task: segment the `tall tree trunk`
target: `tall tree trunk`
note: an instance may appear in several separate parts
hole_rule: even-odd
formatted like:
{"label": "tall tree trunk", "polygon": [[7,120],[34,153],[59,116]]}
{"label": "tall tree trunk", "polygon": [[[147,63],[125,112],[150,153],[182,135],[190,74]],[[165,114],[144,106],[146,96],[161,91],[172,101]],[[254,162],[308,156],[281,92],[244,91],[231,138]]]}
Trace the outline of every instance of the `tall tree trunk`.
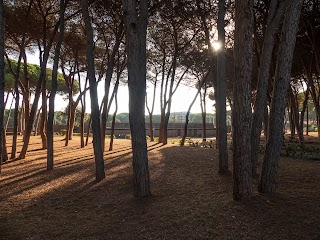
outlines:
{"label": "tall tree trunk", "polygon": [[[3,131],[3,139],[2,139],[3,141],[2,156],[3,157],[2,160],[4,162],[8,160],[9,159],[8,154],[7,147],[6,134],[7,128],[9,123],[12,110],[12,107],[14,99],[14,94],[12,94],[13,96],[9,109],[8,116],[6,120],[6,123],[4,124]],[[9,97],[9,94],[8,95]],[[6,107],[6,104],[5,105]]]}
{"label": "tall tree trunk", "polygon": [[[81,104],[81,108],[80,123],[80,144],[81,148],[84,148],[85,144],[84,139],[84,121],[86,105],[86,98],[84,93],[84,96],[81,96],[81,101],[80,99]],[[79,70],[79,66],[77,63],[78,71],[78,76],[79,84],[80,94],[82,94],[81,83],[81,79]],[[87,86],[87,80],[89,79],[86,79],[85,86],[84,88],[88,87]]]}
{"label": "tall tree trunk", "polygon": [[26,128],[23,145],[19,157],[20,159],[24,159],[26,155],[34,123],[34,119],[37,112],[37,108],[41,92],[41,88],[43,79],[45,78],[46,72],[47,61],[48,61],[50,50],[59,26],[59,24],[56,24],[51,34],[51,36],[49,42],[46,46],[44,50],[44,54],[41,62],[40,71],[40,75],[38,80],[36,84],[36,87],[34,99],[31,109],[28,124]]}
{"label": "tall tree trunk", "polygon": [[259,187],[259,192],[264,193],[274,193],[276,189],[276,179],[278,162],[283,142],[283,134],[284,116],[289,86],[294,48],[295,48],[296,36],[298,29],[301,10],[303,0],[292,0],[288,6],[283,24],[278,53],[277,65],[270,113],[269,136],[264,157]]}
{"label": "tall tree trunk", "polygon": [[90,132],[92,120],[92,117],[91,114],[88,122],[87,132],[86,137],[85,146],[87,146],[89,141]]}
{"label": "tall tree trunk", "polygon": [[201,110],[202,126],[202,130],[203,132],[202,137],[202,141],[205,142],[206,142],[206,93],[207,87],[205,83],[204,87],[205,89],[203,94],[202,95],[200,90],[200,100]]}
{"label": "tall tree trunk", "polygon": [[106,77],[105,82],[105,90],[104,105],[101,117],[101,132],[102,150],[104,153],[105,146],[106,128],[108,115],[109,113],[108,108],[108,104],[110,85],[115,65],[115,58],[120,46],[123,35],[123,22],[121,21],[119,28],[119,29],[116,35],[116,39],[109,61],[107,69]]}
{"label": "tall tree trunk", "polygon": [[[198,83],[198,88],[197,92],[188,108],[186,115],[186,120],[185,122],[183,135],[181,141],[180,146],[184,146],[185,142],[185,139],[187,135],[187,131],[189,119],[189,117],[191,109],[195,102],[200,92],[202,87],[209,78],[211,73],[211,70],[209,70],[202,80]],[[201,96],[200,97],[201,99]]]}
{"label": "tall tree trunk", "polygon": [[30,88],[28,72],[28,68],[26,52],[23,49],[22,54],[22,55],[24,62],[24,85],[22,94],[23,94],[24,111],[24,131],[29,121],[30,109]]}
{"label": "tall tree trunk", "polygon": [[57,82],[58,68],[60,56],[60,52],[64,35],[64,19],[65,5],[64,0],[60,0],[60,32],[57,44],[55,50],[54,61],[52,73],[52,82],[51,93],[49,99],[49,112],[48,116],[47,133],[47,170],[53,170],[54,162],[53,130],[54,118],[54,107],[55,96],[57,91],[57,87],[58,81]]}
{"label": "tall tree trunk", "polygon": [[15,83],[14,87],[15,89],[15,104],[14,115],[13,134],[12,142],[11,155],[10,159],[15,159],[16,157],[17,142],[18,132],[19,118],[18,120],[19,111],[19,107],[20,95],[18,85],[20,71],[21,55],[20,53],[19,57],[15,79]]}
{"label": "tall tree trunk", "polygon": [[150,141],[153,142],[154,140],[153,122],[153,114],[155,103],[155,99],[157,83],[157,76],[156,74],[155,81],[153,91],[153,96],[151,109],[149,108],[147,98],[147,94],[146,97],[146,106],[149,116],[149,125],[150,137]]}
{"label": "tall tree trunk", "polygon": [[[300,125],[300,129],[302,130],[302,134],[303,132],[304,123],[305,115],[306,111],[308,116],[308,103],[310,88],[310,83],[307,83],[307,88],[305,92],[305,97],[303,102],[299,125]],[[308,135],[307,133],[308,129],[308,125],[306,128],[306,135]],[[307,122],[308,121],[308,117],[307,118]]]}
{"label": "tall tree trunk", "polygon": [[290,106],[292,105],[288,106],[288,114],[289,118],[290,132],[290,141],[294,141],[295,139],[295,129],[294,118],[292,106]]}
{"label": "tall tree trunk", "polygon": [[90,85],[91,110],[92,121],[93,143],[95,159],[96,171],[96,180],[100,181],[105,178],[104,164],[102,148],[101,143],[100,118],[100,114],[98,101],[97,90],[97,84],[95,76],[94,53],[93,31],[91,23],[91,20],[88,9],[88,1],[84,0],[81,0],[82,12],[83,17],[85,24],[86,33],[87,41],[87,50],[86,50],[88,70],[88,77]]}
{"label": "tall tree trunk", "polygon": [[257,92],[254,107],[251,136],[251,150],[252,172],[253,176],[257,175],[257,164],[259,153],[260,138],[262,127],[263,118],[265,113],[265,108],[267,105],[267,94],[268,84],[270,77],[270,68],[272,60],[272,56],[276,37],[278,32],[279,26],[283,17],[285,10],[285,2],[289,1],[283,1],[275,0],[271,0],[267,21],[267,26],[266,31],[264,35],[265,36],[263,44],[262,52],[260,60],[260,64],[258,76],[258,81]]}
{"label": "tall tree trunk", "polygon": [[[11,159],[12,159],[16,158],[17,138],[18,132],[18,122],[19,94],[19,90],[18,86],[20,71],[20,67],[22,56],[23,49],[25,44],[26,34],[24,31],[22,38],[20,47],[20,51],[18,59],[17,68],[15,76],[15,91],[16,99],[15,106],[14,123],[13,138],[12,142]],[[27,22],[31,8],[31,7],[33,0],[30,0],[27,11],[25,17],[25,21]]]}
{"label": "tall tree trunk", "polygon": [[225,54],[225,22],[224,24],[225,18],[225,0],[219,0],[218,6],[219,10],[218,15],[218,40],[221,45],[221,49],[217,53],[217,87],[216,92],[217,96],[216,100],[217,126],[218,131],[217,134],[217,142],[219,153],[219,173],[222,174],[228,173],[228,163],[227,140],[227,135],[226,112],[226,97],[227,89],[226,85]]}
{"label": "tall tree trunk", "polygon": [[135,0],[123,0],[124,17],[125,21],[128,64],[127,63],[128,71],[129,103],[129,117],[132,142],[133,162],[134,196],[139,197],[146,197],[150,195],[150,185],[148,160],[145,125],[145,111],[144,111],[146,87],[146,37],[148,17],[148,0],[143,0],[139,1]]}
{"label": "tall tree trunk", "polygon": [[252,67],[252,50],[253,14],[253,0],[237,0],[235,4],[235,34],[234,47],[235,69],[235,81],[237,81],[233,88],[233,113],[232,117],[233,137],[233,198],[236,200],[244,200],[250,198],[252,195],[252,177],[251,154],[251,116],[251,89]]}
{"label": "tall tree trunk", "polygon": [[37,111],[36,118],[34,124],[34,136],[37,136],[38,134],[38,129],[39,123],[40,113],[42,108],[41,108]]}
{"label": "tall tree trunk", "polygon": [[4,112],[5,108],[4,101],[5,79],[4,66],[4,52],[5,54],[4,45],[4,37],[5,33],[4,28],[4,7],[3,0],[0,0],[0,154],[0,174],[1,172],[1,166],[3,159],[2,160],[3,142],[3,132]]}
{"label": "tall tree trunk", "polygon": [[318,140],[320,140],[320,108],[319,99],[319,95],[316,91],[312,77],[313,76],[308,76],[309,79],[311,83],[310,86],[311,92],[310,92],[312,97],[315,108],[317,122],[318,134]]}
{"label": "tall tree trunk", "polygon": [[109,147],[109,151],[112,151],[113,149],[114,136],[115,128],[115,123],[118,107],[118,105],[117,92],[115,94],[115,110],[113,115],[111,129],[110,142]]}
{"label": "tall tree trunk", "polygon": [[292,108],[292,112],[293,116],[294,125],[297,131],[299,139],[299,142],[302,143],[304,142],[303,129],[304,128],[300,128],[299,119],[299,113],[298,104],[297,100],[292,91],[292,89],[289,89],[289,95]]}
{"label": "tall tree trunk", "polygon": [[42,149],[46,149],[47,147],[47,140],[46,131],[47,113],[47,105],[46,88],[46,77],[43,78],[42,87],[42,112],[40,120],[40,134],[42,142]]}

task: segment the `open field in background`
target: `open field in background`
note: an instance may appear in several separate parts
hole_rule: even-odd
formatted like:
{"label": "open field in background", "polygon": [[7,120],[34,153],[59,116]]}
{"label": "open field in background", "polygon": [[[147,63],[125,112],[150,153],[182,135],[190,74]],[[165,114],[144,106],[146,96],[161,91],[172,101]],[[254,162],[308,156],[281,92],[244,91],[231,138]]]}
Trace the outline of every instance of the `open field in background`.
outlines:
{"label": "open field in background", "polygon": [[[258,194],[256,190],[258,179],[254,180],[255,197],[247,203],[239,203],[232,200],[232,175],[224,176],[218,175],[218,157],[216,148],[180,147],[177,143],[164,146],[148,142],[152,197],[143,199],[135,199],[132,194],[131,145],[130,140],[115,139],[114,151],[105,153],[105,161],[106,179],[99,183],[95,182],[92,144],[81,150],[79,137],[75,137],[66,148],[61,137],[55,137],[55,169],[51,172],[46,172],[46,150],[41,150],[40,137],[32,137],[27,157],[23,160],[9,161],[3,165],[0,177],[0,239],[155,239],[320,239],[320,161],[282,157],[279,164],[279,186],[277,194],[270,197]],[[10,137],[8,143],[12,142]],[[21,137],[19,143],[21,147]]]}

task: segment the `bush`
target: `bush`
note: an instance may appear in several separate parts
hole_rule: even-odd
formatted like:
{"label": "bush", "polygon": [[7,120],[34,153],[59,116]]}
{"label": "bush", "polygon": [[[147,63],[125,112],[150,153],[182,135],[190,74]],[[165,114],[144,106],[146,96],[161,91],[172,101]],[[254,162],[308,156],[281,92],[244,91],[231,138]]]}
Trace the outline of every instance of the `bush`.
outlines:
{"label": "bush", "polygon": [[159,137],[155,137],[154,140],[154,141],[159,142]]}
{"label": "bush", "polygon": [[125,139],[129,139],[130,140],[131,139],[131,135],[130,134],[126,134],[125,137]]}

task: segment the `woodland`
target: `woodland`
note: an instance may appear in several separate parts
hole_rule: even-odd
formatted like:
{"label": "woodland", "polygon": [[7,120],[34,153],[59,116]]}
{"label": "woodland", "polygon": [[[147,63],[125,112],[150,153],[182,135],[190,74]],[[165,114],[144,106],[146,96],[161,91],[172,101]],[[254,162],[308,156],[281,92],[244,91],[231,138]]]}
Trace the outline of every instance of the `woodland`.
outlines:
{"label": "woodland", "polygon": [[[220,239],[320,239],[319,219],[320,209],[317,183],[319,179],[320,127],[320,2],[316,0],[173,0],[125,0],[121,1],[85,0],[0,0],[0,169],[1,191],[0,200],[4,210],[0,217],[0,239],[90,239],[129,238],[164,239],[168,238],[195,239],[203,238]],[[196,94],[189,97],[190,105],[184,116],[184,130],[179,139],[169,139],[168,134],[168,122],[176,122],[173,111],[173,96],[182,85],[190,86],[196,89]],[[129,114],[118,114],[118,103],[123,100],[118,93],[119,85],[127,86],[129,95]],[[130,139],[114,139],[116,122],[130,122]],[[203,134],[201,139],[190,139],[187,134],[188,123],[202,122]],[[206,125],[208,117],[213,118],[217,136],[213,139],[206,138]],[[63,112],[56,110],[56,95],[61,95],[69,105]],[[207,97],[214,101],[214,117],[206,113]],[[191,109],[199,98],[202,113],[198,116],[191,115]],[[105,95],[99,103],[97,86],[102,81]],[[31,64],[27,61],[30,54],[38,54],[39,64]],[[62,137],[53,129],[58,124],[67,126]],[[154,136],[153,123],[160,123],[159,137]],[[155,102],[160,102],[161,115],[154,115]],[[26,223],[29,215],[34,220],[33,224]],[[107,125],[111,127],[111,135],[106,134]],[[146,121],[149,127],[150,137],[146,133]],[[72,218],[79,227],[72,228]],[[48,229],[53,225],[58,225],[59,229]],[[79,128],[79,134],[74,134],[75,127]],[[291,214],[305,204],[295,215]],[[90,101],[90,112],[86,111]],[[103,221],[105,228],[98,222]]]}

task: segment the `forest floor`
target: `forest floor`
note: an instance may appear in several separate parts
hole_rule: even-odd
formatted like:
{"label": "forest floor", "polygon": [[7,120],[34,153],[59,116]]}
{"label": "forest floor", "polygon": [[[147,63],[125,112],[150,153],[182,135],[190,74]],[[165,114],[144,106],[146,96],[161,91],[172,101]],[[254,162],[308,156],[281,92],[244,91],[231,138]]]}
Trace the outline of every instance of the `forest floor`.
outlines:
{"label": "forest floor", "polygon": [[[183,239],[320,239],[320,161],[282,157],[279,164],[277,193],[272,196],[261,195],[257,191],[258,178],[254,180],[254,197],[246,202],[237,202],[232,200],[232,175],[223,176],[218,174],[218,157],[216,149],[187,146],[183,147],[170,143],[165,146],[155,143],[148,143],[152,197],[139,199],[133,197],[131,158],[131,145],[129,140],[115,140],[114,151],[105,153],[105,161],[106,179],[98,183],[95,182],[92,144],[81,150],[79,138],[75,137],[66,148],[61,137],[55,137],[55,170],[46,172],[46,151],[41,149],[40,137],[33,137],[26,159],[22,160],[9,161],[3,165],[0,177],[0,239],[40,239]],[[20,147],[23,139],[19,139]],[[230,169],[232,164],[230,155]]]}

